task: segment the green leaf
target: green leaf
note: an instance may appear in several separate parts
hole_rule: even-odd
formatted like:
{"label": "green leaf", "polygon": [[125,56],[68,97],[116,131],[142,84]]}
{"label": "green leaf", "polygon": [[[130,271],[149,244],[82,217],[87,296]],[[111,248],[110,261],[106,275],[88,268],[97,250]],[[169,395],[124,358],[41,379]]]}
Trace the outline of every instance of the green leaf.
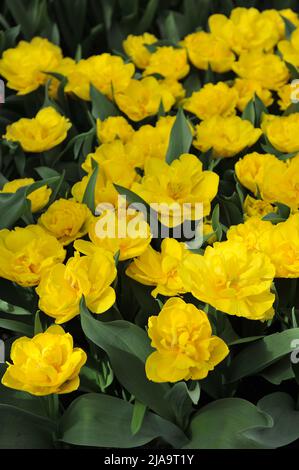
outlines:
{"label": "green leaf", "polygon": [[299,411],[296,410],[294,401],[292,397],[285,393],[277,392],[264,397],[258,402],[257,407],[263,412],[268,414],[272,418],[273,422],[271,427],[263,429],[255,429],[249,430],[245,433],[247,437],[257,442],[257,443],[265,448],[278,448],[289,444],[295,441],[299,438]]}
{"label": "green leaf", "polygon": [[149,223],[151,219],[151,215],[155,213],[148,203],[147,203],[139,196],[130,190],[121,186],[114,184],[114,186],[117,191],[121,196],[126,197],[126,201],[128,205],[133,206],[137,209],[141,211],[141,209],[145,209],[146,210],[146,214],[148,223]]}
{"label": "green leaf", "polygon": [[179,382],[174,384],[167,395],[167,398],[173,408],[176,417],[176,421],[182,429],[186,429],[189,423],[190,416],[193,411],[192,401],[190,395],[189,390],[185,382]]}
{"label": "green leaf", "polygon": [[255,116],[256,124],[259,128],[260,127],[262,119],[263,114],[269,114],[269,112],[267,108],[257,94],[256,93],[254,98],[255,108]]}
{"label": "green leaf", "polygon": [[0,54],[1,54],[7,49],[11,48],[15,46],[16,40],[20,33],[20,25],[17,25],[17,26],[10,28],[5,31],[1,31],[0,34]]}
{"label": "green leaf", "polygon": [[60,440],[73,445],[110,448],[136,448],[144,445],[159,437],[161,437],[175,448],[180,448],[186,443],[187,439],[181,430],[173,424],[157,415],[147,412],[144,417],[142,425],[138,433],[134,435],[131,431],[131,421],[133,413],[133,405],[123,400],[110,396],[98,394],[89,394],[76,399],[70,406],[64,415],[60,424]]}
{"label": "green leaf", "polygon": [[132,22],[132,20],[135,20],[138,14],[138,8],[139,0],[118,0],[119,5],[121,12],[122,20],[122,24],[127,24],[131,26]]}
{"label": "green leaf", "polygon": [[81,303],[81,322],[82,328],[86,336],[95,344],[106,352],[110,360],[114,372],[117,378],[122,384],[136,399],[167,419],[173,419],[173,412],[165,397],[170,388],[167,384],[157,384],[149,381],[146,376],[145,371],[145,361],[152,351],[149,339],[144,330],[133,324],[125,321],[102,322],[94,319],[86,308],[84,300]]}
{"label": "green leaf", "polygon": [[85,133],[83,133],[75,137],[73,141],[74,145],[74,158],[76,161],[79,157],[81,152],[82,152],[82,157],[85,158],[88,154],[92,152],[93,144],[95,136],[95,129],[91,127],[91,130]]}
{"label": "green leaf", "polygon": [[162,24],[164,36],[168,39],[176,43],[180,42],[180,34],[176,20],[176,18],[174,12],[169,12]]}
{"label": "green leaf", "polygon": [[215,401],[204,407],[196,414],[191,423],[190,431],[191,435],[190,443],[183,448],[188,449],[239,449],[264,448],[252,439],[246,437],[245,432],[251,428],[266,428],[271,426],[272,422],[270,417],[251,403],[245,400],[237,398],[227,398]]}
{"label": "green leaf", "polygon": [[[98,377],[99,377],[98,371],[96,370],[97,364],[92,364],[91,360],[89,358],[89,363],[86,364],[81,368],[80,373],[80,385],[79,390],[82,391],[90,393],[94,392],[97,393],[101,390],[99,383]],[[104,393],[104,390],[101,391]]]}
{"label": "green leaf", "polygon": [[92,127],[89,131],[79,134],[72,138],[68,143],[60,154],[57,160],[60,160],[62,156],[66,154],[73,146],[74,148],[74,156],[75,160],[78,159],[80,153],[83,148],[83,155],[85,156],[91,151],[92,147],[89,148],[89,145],[92,145],[95,135],[96,132],[94,127]]}
{"label": "green leaf", "polygon": [[28,337],[34,336],[33,335],[34,331],[33,326],[30,325],[19,321],[12,320],[0,318],[0,328],[2,328],[11,331],[15,333],[19,333]]}
{"label": "green leaf", "polygon": [[[146,44],[145,46],[147,50],[151,53],[155,53],[156,52],[158,48],[162,47],[169,46],[175,49],[182,49],[182,47],[178,44],[168,39],[161,39],[152,44]],[[154,73],[150,75],[153,76],[157,79],[159,80],[164,79],[164,76],[158,73]],[[140,79],[142,76],[142,74],[140,74]]]}
{"label": "green leaf", "polygon": [[0,427],[0,449],[50,449],[54,447],[53,438],[53,432],[55,429],[55,425],[47,419],[36,415],[13,406],[4,404],[0,404],[0,421],[6,425]]}
{"label": "green leaf", "polygon": [[299,111],[299,104],[298,102],[294,103],[296,102],[292,103],[291,103],[285,111],[284,110],[283,116],[288,116],[294,113],[298,113]]}
{"label": "green leaf", "polygon": [[95,119],[99,119],[104,120],[111,116],[119,116],[120,113],[114,104],[104,95],[91,84],[90,87],[90,93],[92,105],[92,114]]}
{"label": "green leaf", "polygon": [[33,313],[21,307],[13,305],[5,301],[0,299],[0,312],[4,312],[12,315],[31,316],[32,314]]}
{"label": "green leaf", "polygon": [[208,66],[208,67],[204,74],[204,84],[206,84],[210,83],[215,84],[217,81],[215,74],[210,65],[209,63]]}
{"label": "green leaf", "polygon": [[99,166],[97,162],[93,160],[95,167],[91,176],[89,180],[83,197],[83,201],[82,202],[88,206],[92,213],[95,213],[96,206],[95,199],[95,193],[96,185],[99,173]]}
{"label": "green leaf", "polygon": [[289,71],[291,76],[291,80],[294,80],[299,79],[299,73],[297,67],[296,67],[292,64],[286,61],[284,61]]}
{"label": "green leaf", "polygon": [[131,424],[131,431],[133,435],[136,435],[140,430],[142,426],[147,409],[146,405],[137,401],[136,400],[134,406],[133,410],[133,414]]}
{"label": "green leaf", "polygon": [[297,28],[289,19],[282,15],[280,15],[285,24],[285,39],[289,41],[291,38],[292,34]]}
{"label": "green leaf", "polygon": [[276,205],[278,209],[277,213],[278,213],[280,217],[286,220],[289,218],[291,211],[290,207],[287,206],[287,205],[277,202],[275,202],[275,206]]}
{"label": "green leaf", "polygon": [[26,205],[25,207],[26,192],[26,188],[21,188],[14,194],[6,194],[4,193],[0,194],[0,229],[9,228],[13,226],[17,220],[19,220],[25,211]]}
{"label": "green leaf", "polygon": [[192,72],[186,79],[183,84],[184,88],[186,91],[186,96],[187,98],[191,96],[194,92],[199,91],[201,88],[201,83],[200,79],[199,74],[198,72]]}
{"label": "green leaf", "polygon": [[241,338],[233,340],[228,343],[228,346],[232,346],[249,343],[264,338],[264,336],[251,336],[253,337],[249,337]]}
{"label": "green leaf", "polygon": [[265,337],[244,348],[232,361],[226,379],[227,383],[235,382],[243,378],[257,373],[270,366],[285,356],[291,353],[292,349],[291,345],[292,341],[299,338],[299,328],[293,328],[282,332],[273,334]]}
{"label": "green leaf", "polygon": [[217,237],[217,241],[221,241],[223,233],[222,224],[221,226],[220,219],[220,209],[219,204],[217,204],[214,209],[212,215],[212,220],[211,218],[212,226],[213,230]]}
{"label": "green leaf", "polygon": [[148,0],[143,15],[139,20],[136,25],[136,27],[135,34],[138,35],[142,34],[147,31],[149,30],[153,21],[159,5],[159,0]]}
{"label": "green leaf", "polygon": [[256,100],[252,99],[247,104],[242,114],[242,119],[244,120],[248,120],[254,127],[255,125],[256,118],[255,107],[255,101]]}
{"label": "green leaf", "polygon": [[108,31],[111,27],[112,23],[112,19],[115,6],[116,2],[116,0],[101,0],[102,7],[104,15],[105,26]]}
{"label": "green leaf", "polygon": [[158,112],[158,120],[161,117],[165,117],[166,114],[163,103],[163,100],[161,100]]}
{"label": "green leaf", "polygon": [[23,33],[26,39],[30,39],[34,34],[35,30],[35,26],[33,22],[33,15],[28,15],[29,12],[22,0],[10,0],[7,4],[7,6],[16,22],[16,23],[20,25]]}
{"label": "green leaf", "polygon": [[198,381],[194,381],[189,384],[189,387],[187,387],[187,391],[190,398],[193,404],[198,405],[201,393],[200,384]]}
{"label": "green leaf", "polygon": [[47,167],[37,167],[39,168],[35,168],[35,170],[39,175],[42,179],[47,179],[55,177],[59,177],[62,175],[55,170],[51,168]]}
{"label": "green leaf", "polygon": [[34,335],[35,335],[39,334],[44,332],[40,317],[40,313],[38,310],[35,315],[34,328]]}
{"label": "green leaf", "polygon": [[210,13],[212,13],[212,9],[213,5],[211,1],[212,0],[196,0],[197,4],[197,12],[198,18],[197,25],[204,27],[206,27],[206,24]]}
{"label": "green leaf", "polygon": [[171,132],[169,145],[166,157],[167,164],[171,164],[175,160],[179,158],[183,154],[189,152],[191,147],[193,138],[190,126],[188,121],[185,116],[184,112],[182,108],[180,108],[177,115],[176,119]]}
{"label": "green leaf", "polygon": [[275,385],[280,385],[284,381],[289,380],[294,378],[294,373],[292,369],[292,365],[288,355],[282,358],[282,359],[265,369],[259,374],[269,382]]}
{"label": "green leaf", "polygon": [[60,177],[54,177],[39,181],[38,181],[28,186],[20,188],[16,193],[4,193],[0,194],[0,229],[12,227],[27,211],[28,207],[27,196],[37,189],[45,185],[52,186],[59,182]]}

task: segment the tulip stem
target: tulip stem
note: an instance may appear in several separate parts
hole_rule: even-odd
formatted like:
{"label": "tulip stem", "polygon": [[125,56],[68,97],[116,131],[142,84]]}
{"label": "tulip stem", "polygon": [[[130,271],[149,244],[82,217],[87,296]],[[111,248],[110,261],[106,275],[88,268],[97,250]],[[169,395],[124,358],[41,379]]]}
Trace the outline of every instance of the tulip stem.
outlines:
{"label": "tulip stem", "polygon": [[59,399],[57,394],[53,394],[46,397],[47,399],[47,405],[48,415],[49,419],[53,421],[57,421],[59,414]]}

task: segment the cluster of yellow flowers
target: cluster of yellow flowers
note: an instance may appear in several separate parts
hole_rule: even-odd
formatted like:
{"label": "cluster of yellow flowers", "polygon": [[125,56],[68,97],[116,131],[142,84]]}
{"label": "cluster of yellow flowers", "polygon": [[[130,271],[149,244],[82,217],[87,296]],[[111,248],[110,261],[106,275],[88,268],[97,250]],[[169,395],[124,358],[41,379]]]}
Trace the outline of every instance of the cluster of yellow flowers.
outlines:
{"label": "cluster of yellow flowers", "polygon": [[[31,42],[21,41],[15,48],[5,51],[0,62],[0,75],[7,79],[7,86],[23,96],[48,83],[51,99],[56,100],[59,80],[50,73],[61,74],[67,78],[65,90],[70,99],[91,101],[91,85],[115,105],[121,114],[95,122],[98,145],[81,164],[86,175],[71,188],[72,197],[51,201],[52,190],[45,185],[27,195],[32,212],[38,214],[36,225],[0,230],[0,276],[24,287],[35,287],[41,311],[54,319],[56,324],[32,339],[22,338],[14,342],[9,366],[3,378],[4,385],[39,395],[70,392],[78,387],[78,374],[87,357],[81,349],[73,348],[73,339],[59,326],[79,315],[82,296],[93,314],[106,313],[116,302],[117,261],[126,262],[126,275],[141,284],[152,287],[152,297],[169,297],[159,315],[148,318],[148,334],[155,350],[146,361],[146,374],[154,382],[171,382],[202,379],[230,353],[222,338],[213,335],[207,314],[182,298],[190,292],[194,298],[224,313],[253,320],[268,321],[274,317],[274,279],[299,277],[299,113],[276,115],[266,113],[266,108],[285,110],[291,105],[291,75],[288,64],[299,67],[299,17],[291,10],[268,10],[261,12],[253,8],[235,8],[229,17],[217,13],[209,18],[209,32],[198,31],[187,36],[176,46],[160,45],[154,35],[129,36],[122,45],[128,60],[120,56],[105,53],[77,61],[62,55],[60,48],[41,38],[34,38]],[[138,221],[139,235],[98,237],[96,227],[104,221],[120,225],[121,211],[116,184],[131,191],[148,203],[191,204],[188,220],[196,221],[194,206],[203,203],[204,235],[210,235],[207,246],[200,254],[192,252],[187,245],[173,238],[163,239],[160,252],[153,248],[151,229],[141,213],[127,212],[122,221],[127,229],[133,219]],[[25,152],[38,154],[52,149],[66,140],[72,122],[52,107],[45,107],[32,119],[23,118],[7,126],[4,139],[19,143]],[[248,192],[243,204],[244,224],[228,227],[226,241],[217,241],[210,218],[220,186],[215,160],[209,167],[208,160],[236,157],[233,162],[236,179]],[[156,117],[162,105],[165,114],[179,106],[190,114],[189,126],[193,141],[194,153],[184,153],[169,164],[166,159],[176,118],[173,114]],[[206,70],[221,78],[217,83],[208,83],[188,96],[183,81],[192,68],[197,72]],[[95,216],[84,203],[86,190],[94,173],[94,161],[99,169],[94,192],[95,205],[102,208],[100,215]],[[265,110],[259,123],[252,123],[241,115],[256,95],[263,104]],[[277,211],[277,202],[290,207],[290,218],[275,225],[262,218]],[[35,182],[31,177],[7,182],[0,193],[12,193]],[[274,154],[246,150],[256,145],[262,136]],[[175,213],[169,221],[169,227],[176,227],[180,222]],[[73,256],[66,260],[66,248],[73,244]],[[294,32],[288,37],[286,23],[293,23]],[[165,214],[159,209],[159,218],[163,224]],[[112,203],[113,211],[105,206]]]}

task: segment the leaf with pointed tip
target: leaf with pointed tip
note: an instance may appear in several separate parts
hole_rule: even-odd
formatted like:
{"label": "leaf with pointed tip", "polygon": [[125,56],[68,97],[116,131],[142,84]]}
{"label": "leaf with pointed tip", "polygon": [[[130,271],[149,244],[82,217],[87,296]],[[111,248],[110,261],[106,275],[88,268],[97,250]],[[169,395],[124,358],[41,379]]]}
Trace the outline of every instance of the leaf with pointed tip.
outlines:
{"label": "leaf with pointed tip", "polygon": [[169,145],[166,157],[166,161],[169,165],[175,160],[179,158],[181,155],[189,152],[191,147],[193,138],[189,122],[186,118],[184,112],[182,108],[180,108],[177,115],[176,119],[171,132]]}

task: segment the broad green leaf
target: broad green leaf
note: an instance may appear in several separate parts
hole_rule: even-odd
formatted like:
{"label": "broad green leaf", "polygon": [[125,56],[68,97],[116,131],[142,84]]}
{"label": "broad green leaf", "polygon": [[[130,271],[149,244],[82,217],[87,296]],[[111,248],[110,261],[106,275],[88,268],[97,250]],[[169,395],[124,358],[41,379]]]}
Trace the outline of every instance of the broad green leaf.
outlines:
{"label": "broad green leaf", "polygon": [[146,7],[144,11],[143,15],[137,23],[136,26],[136,33],[137,35],[142,34],[147,31],[148,31],[153,21],[159,5],[159,0],[150,0],[146,2]]}
{"label": "broad green leaf", "polygon": [[1,54],[7,49],[11,48],[15,46],[16,40],[20,33],[20,25],[16,26],[0,32],[0,54]]}
{"label": "broad green leaf", "polygon": [[40,313],[38,310],[35,315],[34,326],[34,335],[36,335],[42,333],[43,333],[44,330],[41,321],[40,317]]}
{"label": "broad green leaf", "polygon": [[96,369],[89,364],[86,364],[81,368],[80,373],[80,385],[79,390],[82,391],[90,393],[94,392],[97,393],[100,391],[100,387],[98,381],[98,373]]}
{"label": "broad green leaf", "polygon": [[186,79],[184,82],[184,88],[186,91],[186,97],[190,97],[194,92],[199,91],[201,87],[201,83],[200,79],[199,74],[198,72],[192,72]]}
{"label": "broad green leaf", "polygon": [[82,158],[86,158],[87,155],[92,152],[94,139],[95,137],[95,130],[93,127],[91,130],[85,133],[78,135],[75,142],[74,143],[74,157],[76,161],[79,157],[82,152]]}
{"label": "broad green leaf", "polygon": [[102,7],[104,15],[105,25],[105,26],[108,31],[111,27],[112,23],[112,19],[114,8],[115,8],[116,0],[101,0]]}
{"label": "broad green leaf", "polygon": [[299,153],[297,152],[289,153],[285,154],[281,152],[272,146],[270,142],[264,134],[264,138],[266,142],[266,144],[261,144],[261,146],[266,153],[271,153],[281,160],[287,160],[294,157]]}
{"label": "broad green leaf", "polygon": [[280,16],[284,22],[285,26],[285,39],[289,41],[291,38],[292,34],[297,28],[289,19],[282,15],[280,15]]}
{"label": "broad green leaf", "polygon": [[172,407],[176,417],[176,421],[181,428],[184,429],[188,426],[190,417],[193,411],[192,399],[191,399],[187,384],[184,382],[179,382],[174,384],[167,395],[167,399],[168,399]]}
{"label": "broad green leaf", "polygon": [[247,120],[254,126],[255,126],[256,116],[255,107],[255,103],[254,98],[247,103],[247,104],[242,114],[242,118],[243,120]]}
{"label": "broad green leaf", "polygon": [[0,427],[0,449],[50,449],[54,447],[53,438],[53,432],[55,428],[54,424],[46,418],[44,418],[10,405],[0,404],[0,421],[6,425]]}
{"label": "broad green leaf", "polygon": [[95,129],[93,126],[89,131],[79,134],[72,138],[68,143],[60,154],[57,160],[60,160],[62,156],[66,154],[71,148],[74,148],[74,156],[75,160],[78,159],[80,153],[83,148],[83,152],[84,156],[86,156],[88,152],[89,154],[91,150],[91,147],[89,152],[88,148],[84,148],[86,144],[87,141],[89,146],[90,145],[91,145],[94,139],[95,135]]}
{"label": "broad green leaf", "polygon": [[144,421],[144,419],[147,409],[146,405],[137,401],[136,400],[134,406],[133,410],[133,414],[131,424],[131,431],[133,435],[136,435],[140,430]]}
{"label": "broad green leaf", "polygon": [[95,167],[91,176],[88,182],[83,198],[83,203],[86,204],[93,214],[95,213],[96,206],[95,197],[95,193],[97,181],[100,169],[98,164],[95,160],[94,162],[93,160]]}
{"label": "broad green leaf", "polygon": [[61,175],[55,170],[51,168],[47,167],[37,167],[39,168],[35,168],[35,170],[39,175],[41,178],[46,179],[56,177],[60,177]]}
{"label": "broad green leaf", "polygon": [[224,398],[226,399],[217,400],[202,408],[195,416],[191,422],[190,430],[191,436],[190,443],[183,448],[188,449],[244,449],[263,448],[263,446],[251,439],[246,437],[245,432],[251,428],[259,428],[263,429],[271,426],[272,421],[268,415],[249,402],[245,400],[237,398]]}
{"label": "broad green leaf", "polygon": [[212,226],[213,229],[218,241],[221,241],[223,233],[222,224],[221,226],[220,219],[220,209],[219,204],[217,204],[214,209],[212,215],[212,220],[211,218]]}
{"label": "broad green leaf", "polygon": [[208,67],[204,74],[204,81],[203,79],[204,84],[206,84],[210,83],[215,84],[217,81],[215,74],[210,65],[209,63],[208,66]]}
{"label": "broad green leaf", "polygon": [[21,307],[13,305],[5,301],[0,299],[0,312],[4,312],[12,315],[29,316],[33,315],[31,314],[33,313]]}
{"label": "broad green leaf", "polygon": [[171,132],[169,145],[166,157],[167,164],[171,164],[175,160],[179,158],[183,154],[189,152],[191,147],[193,138],[190,126],[188,121],[185,116],[184,111],[180,108],[177,115],[176,119]]}
{"label": "broad green leaf", "polygon": [[60,425],[60,440],[66,443],[83,446],[111,448],[136,448],[144,445],[159,437],[161,437],[175,448],[181,448],[186,443],[187,439],[181,430],[173,424],[157,415],[147,412],[144,417],[142,425],[137,434],[133,435],[131,429],[131,421],[133,414],[133,405],[123,400],[110,396],[98,394],[89,394],[76,399],[70,406],[62,418]]}
{"label": "broad green leaf", "polygon": [[168,419],[173,419],[173,412],[165,397],[170,387],[166,384],[157,384],[149,381],[146,376],[145,371],[145,361],[152,351],[149,339],[145,331],[130,322],[122,321],[104,322],[94,319],[85,306],[85,302],[81,302],[81,322],[82,328],[86,336],[94,343],[106,352],[110,360],[114,373],[123,386],[142,403],[146,404],[150,408],[160,415]]}
{"label": "broad green leaf", "polygon": [[289,444],[299,439],[299,412],[296,408],[293,398],[289,395],[285,393],[277,392],[264,397],[257,403],[257,408],[271,417],[273,422],[271,427],[263,429],[256,429],[248,430],[245,434],[248,438],[252,439],[265,448],[278,448]]}
{"label": "broad green leaf", "polygon": [[95,119],[99,119],[104,120],[111,116],[116,116],[120,115],[120,113],[114,104],[104,95],[91,84],[90,87],[90,93],[92,104],[92,114]]}
{"label": "broad green leaf", "polygon": [[30,325],[20,321],[6,319],[0,318],[0,328],[1,328],[17,333],[30,337],[33,336],[34,330],[33,326]]}
{"label": "broad green leaf", "polygon": [[13,226],[26,212],[28,207],[27,202],[27,196],[36,190],[45,185],[47,185],[51,187],[55,187],[55,184],[59,182],[60,178],[58,177],[54,177],[39,181],[38,181],[28,186],[20,188],[16,193],[4,193],[0,194],[0,229],[5,228],[9,228]]}
{"label": "broad green leaf", "polygon": [[295,103],[291,103],[285,111],[284,110],[283,116],[288,116],[294,113],[298,113],[299,111],[299,103],[297,102],[293,102]]}
{"label": "broad green leaf", "polygon": [[121,11],[122,21],[123,24],[127,24],[131,25],[133,20],[135,20],[137,16],[138,12],[139,0],[118,0],[119,6]]}
{"label": "broad green leaf", "polygon": [[[21,29],[26,39],[30,39],[34,34],[36,29],[36,25],[34,23],[34,16],[26,6],[22,0],[11,0],[6,4],[9,10],[15,20],[15,22],[21,26]],[[31,2],[31,7],[37,2]]]}
{"label": "broad green leaf", "polygon": [[165,117],[166,114],[163,103],[163,100],[161,100],[158,113],[158,120],[161,117]]}
{"label": "broad green leaf", "polygon": [[284,381],[289,380],[294,378],[294,373],[292,369],[292,365],[290,360],[287,355],[280,360],[262,371],[259,375],[260,375],[271,383],[275,385],[280,385]]}
{"label": "broad green leaf", "polygon": [[230,346],[234,346],[237,345],[244,344],[256,341],[260,339],[264,338],[264,336],[253,336],[251,337],[241,338],[233,340],[227,344]]}
{"label": "broad green leaf", "polygon": [[162,24],[164,36],[168,39],[176,43],[180,42],[180,34],[176,20],[176,16],[175,16],[174,12],[169,12]]}
{"label": "broad green leaf", "polygon": [[[197,5],[198,25],[204,28],[206,27],[207,20],[209,16],[210,13],[212,13],[212,5],[213,7],[211,0],[195,0],[197,4]],[[186,0],[187,4],[188,0]]]}
{"label": "broad green leaf", "polygon": [[87,2],[86,0],[66,0],[62,1],[55,1],[53,6],[55,10],[55,15],[62,38],[70,51],[72,56],[74,56],[77,48],[80,43],[86,24]]}
{"label": "broad green leaf", "polygon": [[267,108],[259,97],[259,96],[255,94],[254,98],[255,110],[255,118],[256,124],[259,128],[260,127],[262,119],[263,114],[268,114],[269,112]]}
{"label": "broad green leaf", "polygon": [[299,328],[295,328],[267,336],[246,347],[232,360],[226,380],[228,383],[236,381],[248,376],[255,374],[270,366],[285,356],[291,353],[292,349],[291,345],[292,341],[299,338]]}
{"label": "broad green leaf", "polygon": [[289,71],[291,76],[291,80],[297,80],[299,77],[299,72],[297,68],[292,64],[286,61],[284,61]]}

